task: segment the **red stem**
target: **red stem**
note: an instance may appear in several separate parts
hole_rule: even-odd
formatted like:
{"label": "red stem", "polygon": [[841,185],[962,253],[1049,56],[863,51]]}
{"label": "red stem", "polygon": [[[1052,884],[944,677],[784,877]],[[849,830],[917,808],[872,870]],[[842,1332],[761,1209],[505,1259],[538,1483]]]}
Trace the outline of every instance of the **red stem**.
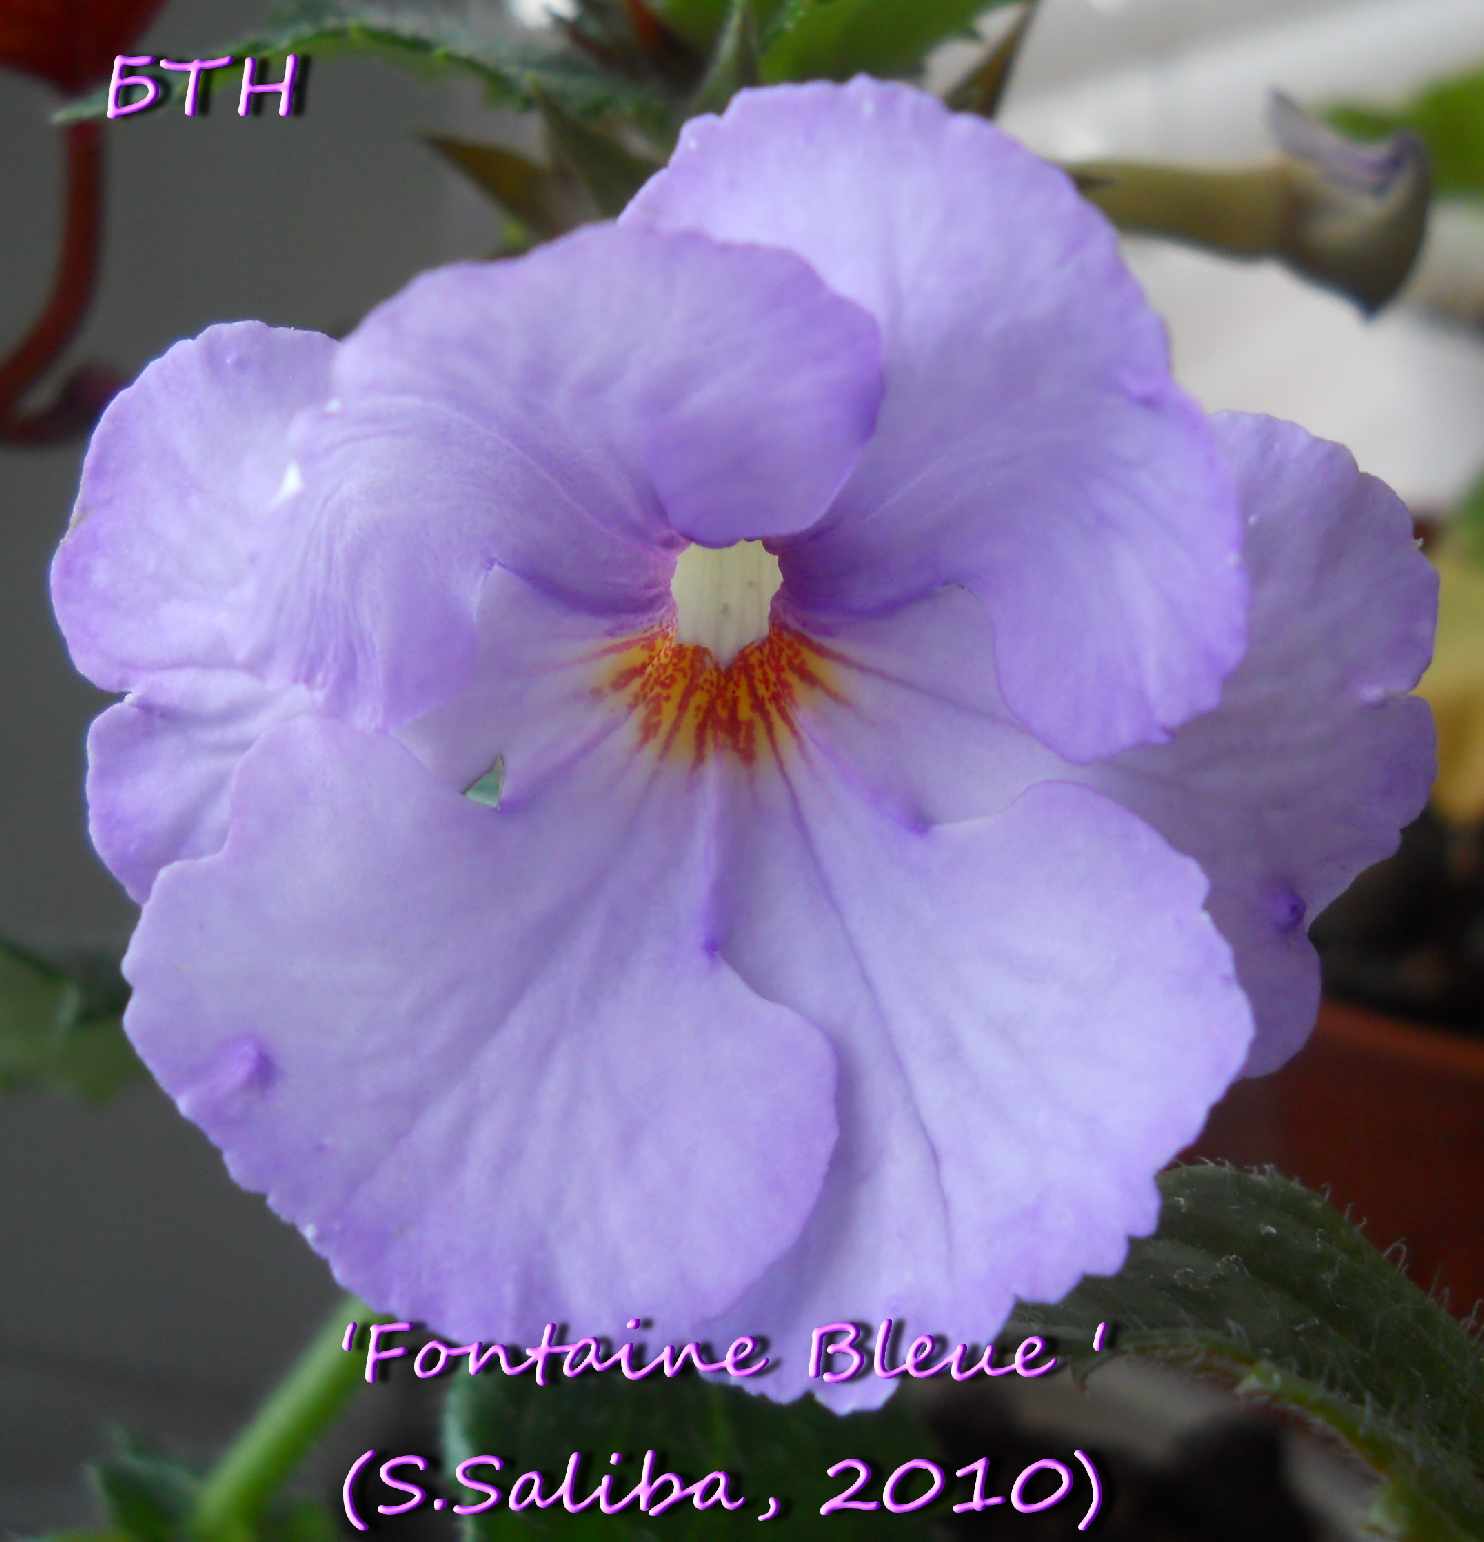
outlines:
{"label": "red stem", "polygon": [[98,277],[103,225],[103,125],[90,121],[69,125],[65,131],[66,203],[61,252],[49,299],[30,331],[0,367],[0,421],[12,419],[21,396],[35,383],[73,339],[89,307]]}

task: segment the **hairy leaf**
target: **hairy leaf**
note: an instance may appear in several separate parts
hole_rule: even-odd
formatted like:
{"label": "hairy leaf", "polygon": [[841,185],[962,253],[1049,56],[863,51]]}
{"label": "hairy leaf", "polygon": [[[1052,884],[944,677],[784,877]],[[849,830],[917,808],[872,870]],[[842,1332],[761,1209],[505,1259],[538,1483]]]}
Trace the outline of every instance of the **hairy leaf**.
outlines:
{"label": "hairy leaf", "polygon": [[[1423,1542],[1484,1537],[1484,1362],[1477,1339],[1370,1244],[1359,1230],[1320,1196],[1271,1172],[1244,1172],[1220,1165],[1176,1168],[1160,1178],[1165,1203],[1156,1235],[1132,1243],[1124,1269],[1115,1278],[1087,1278],[1058,1305],[1022,1305],[1010,1330],[1059,1339],[1063,1359],[1085,1372],[1121,1354],[1143,1355],[1226,1371],[1236,1379],[1238,1394],[1271,1403],[1331,1429],[1352,1445],[1385,1480],[1372,1517],[1384,1534]],[[1110,1324],[1112,1340],[1100,1355],[1089,1347],[1099,1322]]]}

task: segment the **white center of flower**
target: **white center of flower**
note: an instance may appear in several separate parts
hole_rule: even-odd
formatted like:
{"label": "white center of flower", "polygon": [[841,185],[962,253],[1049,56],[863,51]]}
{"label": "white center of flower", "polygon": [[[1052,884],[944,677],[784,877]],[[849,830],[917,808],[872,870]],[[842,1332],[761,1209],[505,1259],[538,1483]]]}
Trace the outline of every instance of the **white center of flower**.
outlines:
{"label": "white center of flower", "polygon": [[777,558],[766,550],[760,541],[748,540],[717,550],[692,544],[682,552],[677,562],[671,587],[677,610],[677,641],[707,647],[721,667],[727,666],[745,646],[768,635],[771,603],[783,580]]}

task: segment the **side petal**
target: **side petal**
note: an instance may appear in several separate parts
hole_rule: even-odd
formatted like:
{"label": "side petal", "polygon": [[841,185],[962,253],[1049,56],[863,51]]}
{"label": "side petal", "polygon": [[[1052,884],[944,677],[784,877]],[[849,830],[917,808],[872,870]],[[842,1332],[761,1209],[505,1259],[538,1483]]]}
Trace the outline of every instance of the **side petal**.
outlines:
{"label": "side petal", "polygon": [[[425,275],[369,315],[347,341],[336,367],[337,388],[347,401],[402,394],[450,408],[510,442],[544,469],[578,507],[631,539],[676,545],[675,534],[708,546],[797,532],[816,521],[852,468],[874,424],[882,392],[877,326],[858,306],[831,292],[805,262],[787,253],[720,244],[704,237],[604,226],[584,230],[515,261],[454,266]],[[581,536],[559,512],[554,538]]]}
{"label": "side petal", "polygon": [[179,670],[151,677],[145,686],[98,716],[89,732],[87,789],[90,833],[99,855],[135,901],[144,903],[160,870],[172,862],[203,856],[218,850],[227,835],[229,787],[238,762],[260,735],[278,723],[312,709],[311,697],[301,688],[271,686],[242,671]]}
{"label": "side petal", "polygon": [[[787,778],[760,778],[733,852],[738,868],[722,953],[754,989],[816,1021],[831,1037],[840,1066],[840,1137],[820,1205],[796,1247],[727,1315],[721,1329],[765,1322],[778,1343],[799,1347],[768,1394],[784,1397],[803,1392],[802,1351],[815,1324],[897,1316],[918,1331],[955,1329],[982,1340],[996,1332],[1017,1296],[1056,1300],[1084,1273],[1117,1270],[1130,1234],[1145,1234],[1157,1221],[1156,1171],[1194,1135],[1240,1065],[1251,1033],[1247,1006],[1232,976],[1230,953],[1201,906],[1206,885],[1198,868],[1131,815],[1083,787],[1043,783],[998,816],[917,832],[892,823],[833,779],[796,764]],[[838,1387],[829,1399],[847,1408],[880,1400],[870,1378]]]}
{"label": "side petal", "polygon": [[835,1138],[833,1056],[823,1037],[793,1012],[747,990],[713,942],[714,820],[702,788],[676,796],[635,756],[588,756],[582,777],[519,811],[481,807],[441,786],[395,741],[307,717],[266,734],[239,770],[230,838],[220,854],[161,874],[125,963],[134,993],[125,1024],[156,1077],[220,1147],[237,1182],[259,1191],[329,1259],[341,1281],[376,1304],[461,1337],[516,1340],[547,1321],[618,1323],[637,1313],[691,1324],[722,1310],[795,1239],[814,1205]]}
{"label": "side petal", "polygon": [[915,828],[998,813],[1037,781],[1064,778],[1075,769],[1028,732],[1006,705],[998,687],[994,656],[994,632],[985,602],[967,589],[951,585],[878,616],[846,617],[782,609],[781,613],[806,636],[833,688],[813,695],[797,716],[798,731],[835,772],[899,822]]}
{"label": "side petal", "polygon": [[825,520],[780,551],[786,584],[801,602],[817,608],[877,612],[951,582],[975,588],[992,610],[1001,689],[1017,716],[1064,755],[1083,761],[1152,739],[1217,702],[1221,681],[1242,655],[1245,600],[1236,495],[1202,415],[1171,381],[1164,330],[1121,261],[1113,231],[1063,176],[982,120],[953,114],[911,88],[860,79],[843,88],[821,83],[740,94],[722,116],[689,123],[670,166],[645,185],[624,221],[797,251],[833,289],[870,311],[882,328],[887,393],[874,439]]}
{"label": "side petal", "polygon": [[51,570],[54,607],[78,669],[106,690],[127,690],[153,671],[182,667],[231,667],[240,663],[256,568],[275,543],[278,507],[290,461],[289,429],[298,413],[325,400],[335,343],[325,336],[249,323],[216,326],[171,348],[110,404],[95,432],[85,460],[72,524]]}
{"label": "side petal", "polygon": [[1247,518],[1246,561],[1253,581],[1249,654],[1227,683],[1220,708],[1183,727],[1170,744],[1137,749],[1081,775],[1146,820],[1201,864],[1213,883],[1209,908],[1235,951],[1240,979],[1254,1005],[1258,1031],[1246,1071],[1255,1075],[1278,1067],[1300,1047],[1313,1024],[1319,989],[1318,964],[1305,927],[1360,871],[1394,851],[1401,828],[1422,810],[1436,766],[1429,708],[1410,693],[1430,658],[1436,613],[1437,574],[1416,547],[1410,513],[1384,484],[1359,472],[1349,452],[1277,419],[1231,414],[1215,420],[1221,443],[1239,476]]}

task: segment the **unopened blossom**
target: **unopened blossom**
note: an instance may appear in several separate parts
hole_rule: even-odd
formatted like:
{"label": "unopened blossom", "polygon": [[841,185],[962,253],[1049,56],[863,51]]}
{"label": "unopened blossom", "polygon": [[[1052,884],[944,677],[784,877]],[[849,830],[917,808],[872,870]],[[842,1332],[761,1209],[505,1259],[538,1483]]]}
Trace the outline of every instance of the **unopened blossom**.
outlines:
{"label": "unopened blossom", "polygon": [[[1235,1076],[1282,1062],[1309,1029],[1318,979],[1304,926],[1422,805],[1433,756],[1426,708],[1407,695],[1428,657],[1435,589],[1402,505],[1339,449],[1275,420],[1204,416],[1171,381],[1163,330],[1121,262],[1113,233],[1064,178],[997,131],[909,89],[866,81],[745,92],[720,119],[699,119],[625,215],[515,260],[428,273],[340,341],[249,324],[213,328],[155,362],[99,426],[54,575],[56,606],[79,668],[126,699],[101,716],[89,741],[93,839],[144,911],[127,959],[130,1035],[162,1084],[222,1149],[233,1175],[301,1228],[349,1288],[461,1339],[517,1341],[551,1319],[603,1334],[642,1314],[660,1337],[767,1334],[781,1362],[762,1390],[795,1396],[815,1324],[892,1315],[955,1339],[992,1336],[1016,1297],[1057,1298],[1086,1271],[1110,1272],[1157,1217],[1156,1175]],[[879,1400],[891,1385],[869,1379],[836,1389],[843,1403]]]}

